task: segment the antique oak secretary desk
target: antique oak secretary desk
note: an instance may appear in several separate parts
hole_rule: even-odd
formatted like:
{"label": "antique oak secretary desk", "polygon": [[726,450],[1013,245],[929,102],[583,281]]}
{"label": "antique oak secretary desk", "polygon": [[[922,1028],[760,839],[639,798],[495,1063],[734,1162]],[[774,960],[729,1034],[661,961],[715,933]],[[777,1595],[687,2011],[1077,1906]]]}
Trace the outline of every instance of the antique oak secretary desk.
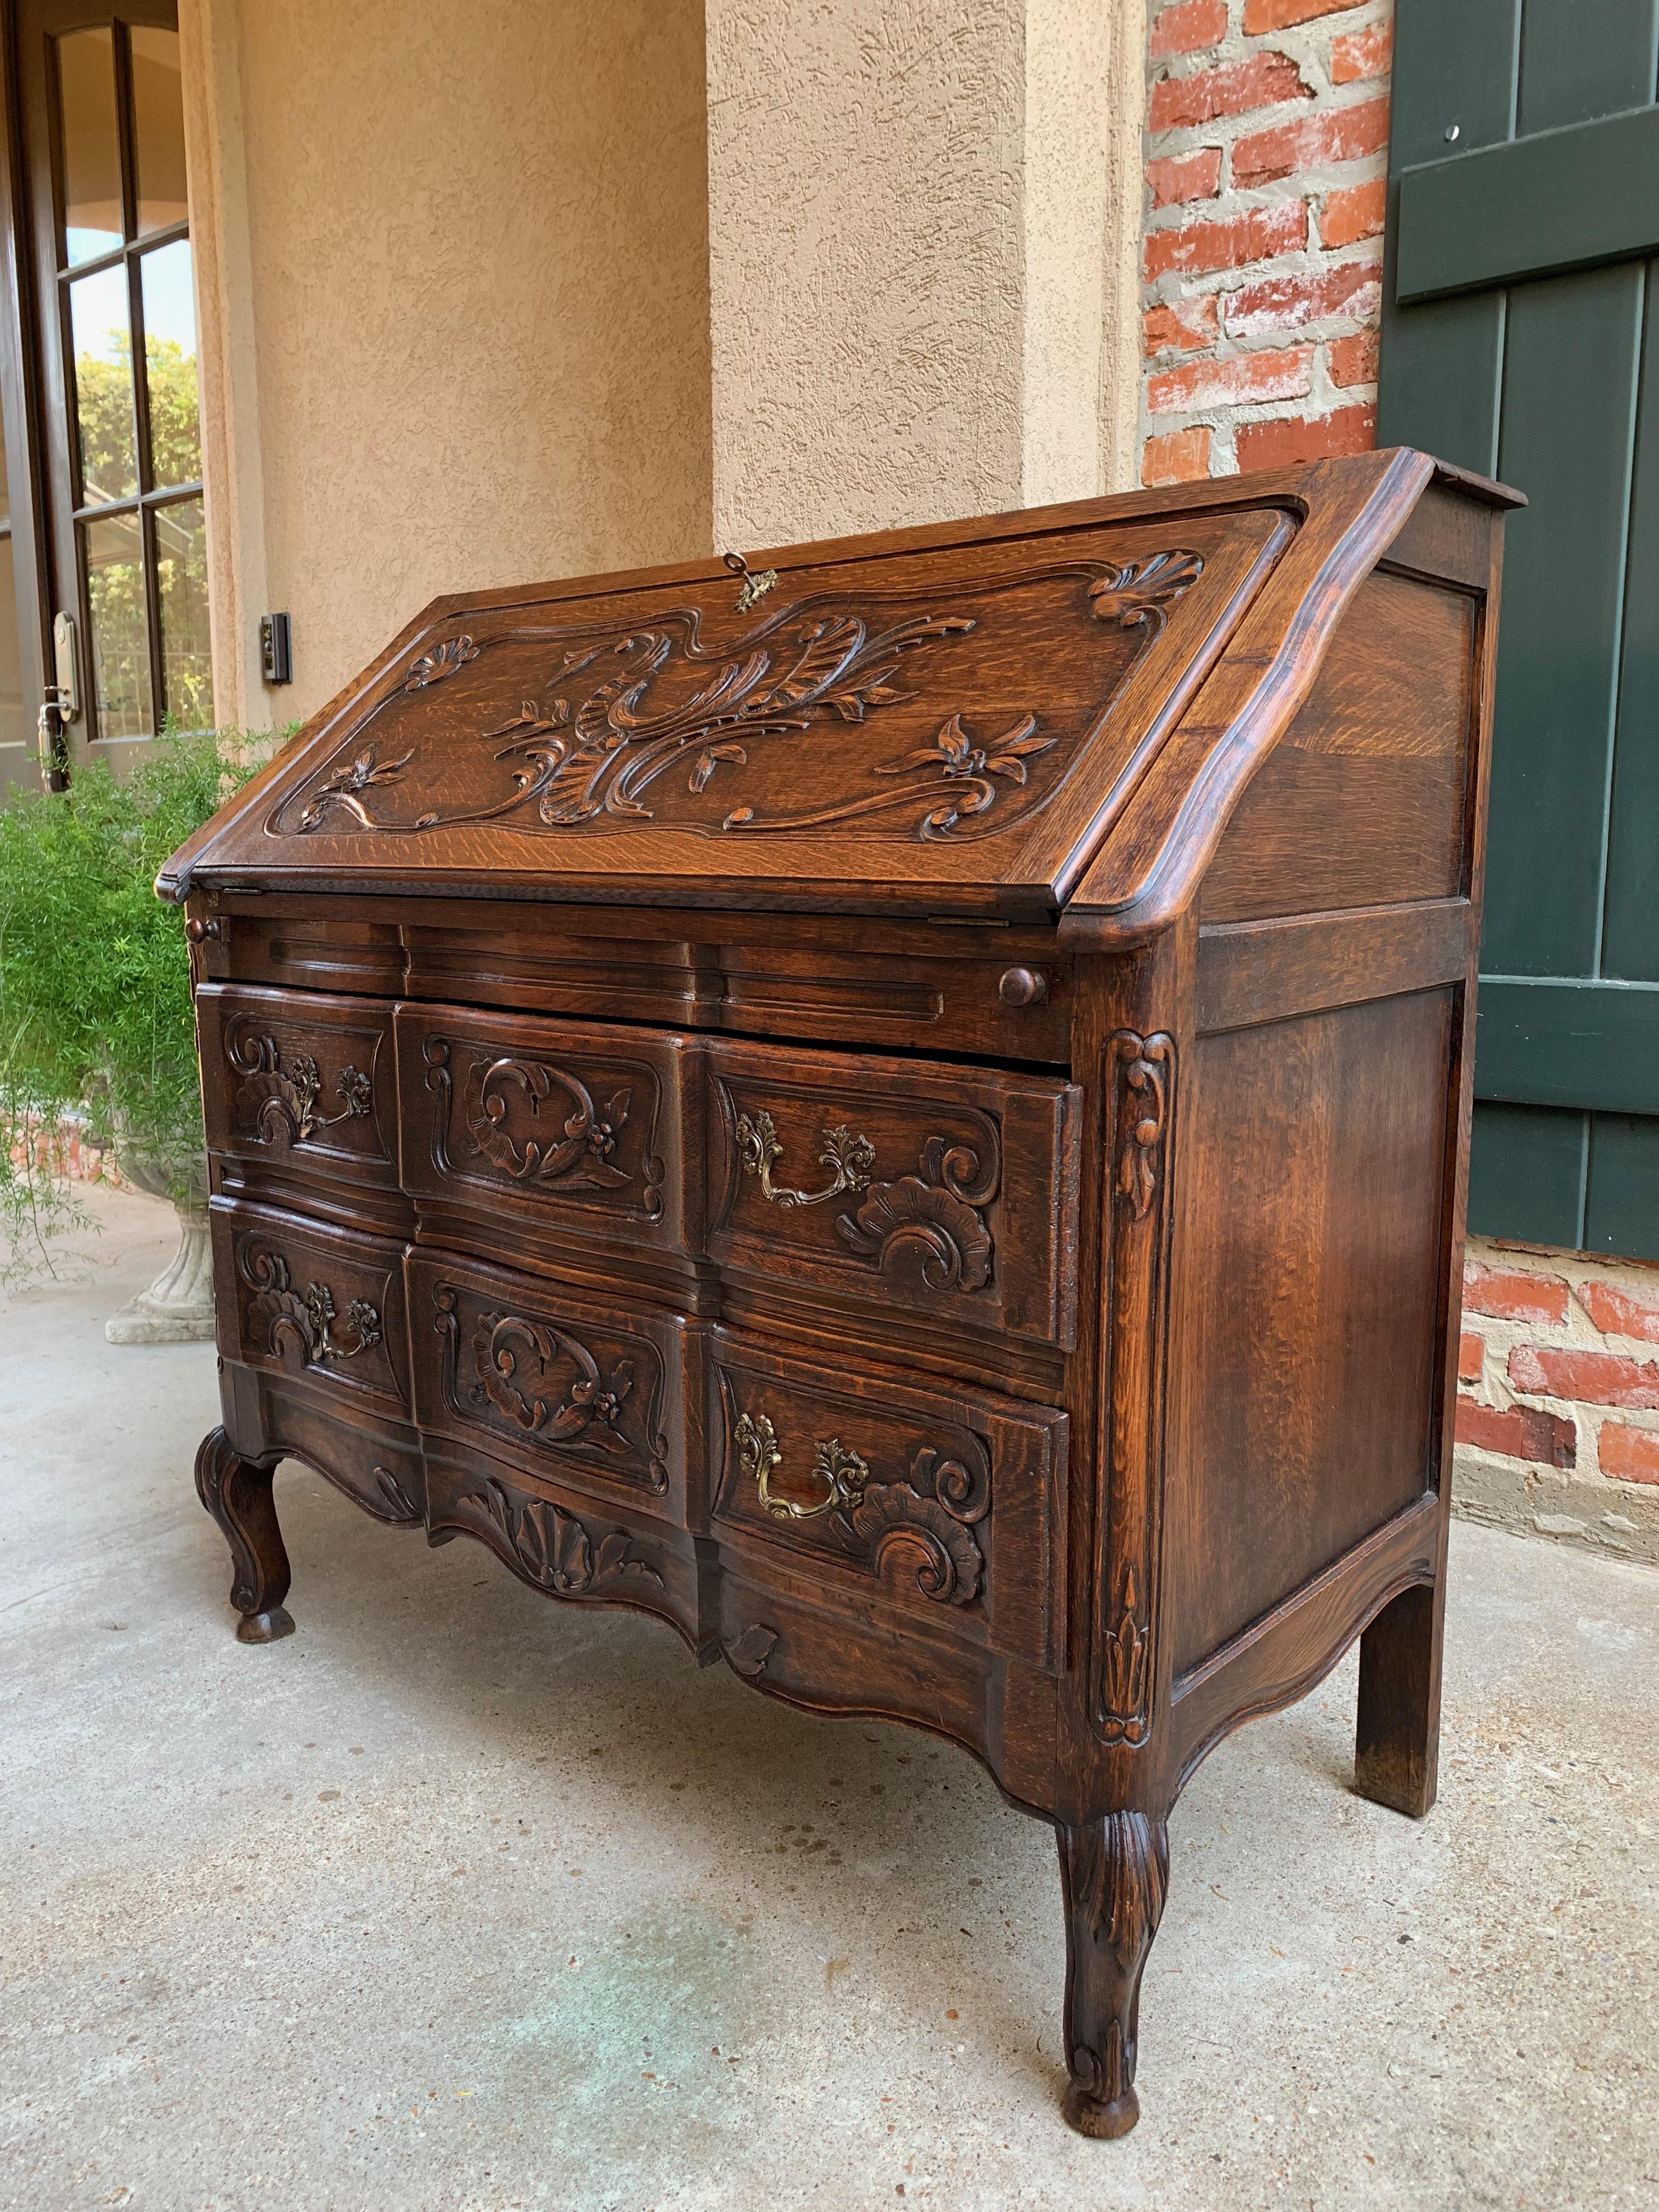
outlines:
{"label": "antique oak secretary desk", "polygon": [[474,1537],[547,1595],[645,1611],[763,1691],[812,1711],[908,1720],[964,1747],[1058,1833],[1066,1929],[1067,2117],[1095,2136],[1133,2124],[1137,1992],[1167,1887],[1167,1819],[1186,1775],[1237,1723],[1297,1698],[1361,1636],[1357,1786],[1414,1815],[1432,1802],[1484,811],[1504,491],[1403,449],[1266,475],[750,556],[439,601],[167,866],[160,888],[188,905],[212,1180],[224,1424],[202,1446],[198,1487],[229,1541],[244,1640],[284,1635],[289,1571],[271,1499],[276,1462],[304,1460],[384,1523]]}

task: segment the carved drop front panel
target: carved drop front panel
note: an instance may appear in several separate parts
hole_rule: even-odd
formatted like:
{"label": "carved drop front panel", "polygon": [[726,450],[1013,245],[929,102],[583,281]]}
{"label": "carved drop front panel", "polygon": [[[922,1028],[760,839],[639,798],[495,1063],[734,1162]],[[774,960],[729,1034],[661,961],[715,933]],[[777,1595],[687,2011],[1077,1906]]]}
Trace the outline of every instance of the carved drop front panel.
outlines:
{"label": "carved drop front panel", "polygon": [[994,1647],[1044,1669],[1056,1665],[1064,1608],[1063,1483],[1066,1423],[1063,1413],[967,1393],[933,1394],[899,1385],[874,1363],[837,1373],[776,1356],[730,1330],[715,1330],[709,1417],[717,1528],[746,1533],[795,1556],[808,1573],[830,1570],[843,1586],[862,1582],[945,1632],[978,1632]]}
{"label": "carved drop front panel", "polygon": [[280,1166],[288,1179],[301,1185],[313,1176],[388,1188],[396,1187],[396,1103],[390,1010],[362,1000],[329,994],[206,984],[197,993],[208,1144],[216,1152]]}
{"label": "carved drop front panel", "polygon": [[1065,1083],[896,1060],[716,1044],[708,1048],[708,1251],[723,1265],[801,1285],[832,1288],[860,1299],[944,1316],[976,1330],[1004,1331],[1069,1347],[1074,1337],[1079,1091]]}
{"label": "carved drop front panel", "polygon": [[550,1021],[440,1006],[403,1006],[396,1012],[404,1183],[416,1195],[451,1201],[498,1220],[505,1212],[531,1223],[674,1251],[687,1251],[687,1205],[682,1145],[684,1040],[677,1036],[572,1021]]}
{"label": "carved drop front panel", "polygon": [[220,1347],[223,1358],[323,1388],[342,1398],[406,1413],[410,1405],[401,1246],[351,1231],[330,1227],[270,1208],[215,1201],[211,1212]]}
{"label": "carved drop front panel", "polygon": [[644,1500],[659,1516],[685,1521],[686,1406],[699,1418],[702,1392],[692,1366],[697,1357],[696,1334],[677,1315],[588,1304],[558,1285],[438,1254],[416,1251],[409,1262],[410,1304],[414,1322],[418,1415],[422,1428],[483,1447],[515,1467]]}

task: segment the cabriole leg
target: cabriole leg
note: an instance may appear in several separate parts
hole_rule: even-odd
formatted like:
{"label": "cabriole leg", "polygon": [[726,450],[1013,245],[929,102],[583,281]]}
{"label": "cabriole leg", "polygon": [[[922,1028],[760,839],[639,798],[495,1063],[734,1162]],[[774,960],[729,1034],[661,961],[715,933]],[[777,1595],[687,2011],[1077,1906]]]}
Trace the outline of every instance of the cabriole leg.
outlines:
{"label": "cabriole leg", "polygon": [[1413,1585],[1391,1601],[1364,1631],[1361,1643],[1354,1786],[1359,1794],[1414,1818],[1423,1818],[1434,1804],[1437,1788],[1444,1583],[1443,1574],[1436,1585]]}
{"label": "cabriole leg", "polygon": [[1125,1811],[1057,1829],[1067,1946],[1064,2029],[1070,2080],[1064,2115],[1077,2130],[1093,2137],[1119,2137],[1134,2126],[1139,2112],[1134,2086],[1139,1984],[1164,1905],[1168,1878],[1167,1822],[1140,1812]]}
{"label": "cabriole leg", "polygon": [[234,1559],[231,1601],[242,1615],[236,1630],[238,1639],[246,1643],[270,1643],[292,1632],[295,1625],[283,1603],[290,1585],[290,1570],[274,1505],[272,1480],[276,1462],[259,1463],[241,1458],[221,1426],[204,1437],[196,1461],[196,1484],[200,1498],[225,1535]]}

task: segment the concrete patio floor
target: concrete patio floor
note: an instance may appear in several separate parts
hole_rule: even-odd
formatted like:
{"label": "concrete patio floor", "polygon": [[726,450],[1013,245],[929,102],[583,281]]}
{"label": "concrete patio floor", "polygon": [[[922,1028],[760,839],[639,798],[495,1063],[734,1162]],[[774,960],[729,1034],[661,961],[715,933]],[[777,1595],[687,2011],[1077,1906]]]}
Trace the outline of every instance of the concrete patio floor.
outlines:
{"label": "concrete patio floor", "polygon": [[146,1200],[94,1193],[105,1230],[89,1279],[33,1290],[0,1309],[0,2202],[38,2212],[114,2205],[204,2212],[794,2207],[1535,2207],[1659,2205],[1658,1576],[1466,1525],[1455,1531],[1440,1805],[1419,1826],[1352,1796],[1352,1661],[1297,1709],[1238,1733],[1201,1768],[1176,1812],[1169,1905],[1144,1988],[1139,2130],[1118,2145],[1084,2142],[1059,2117],[1062,1945],[1054,1844],[967,1757],[892,1727],[814,1722],[767,1702],[644,1620],[549,1605],[465,1542],[438,1549],[376,1525],[301,1469],[278,1476],[299,1632],[268,1649],[234,1642],[226,1547],[191,1489],[193,1449],[217,1413],[211,1347],[113,1350],[100,1323],[167,1256],[167,1216]]}

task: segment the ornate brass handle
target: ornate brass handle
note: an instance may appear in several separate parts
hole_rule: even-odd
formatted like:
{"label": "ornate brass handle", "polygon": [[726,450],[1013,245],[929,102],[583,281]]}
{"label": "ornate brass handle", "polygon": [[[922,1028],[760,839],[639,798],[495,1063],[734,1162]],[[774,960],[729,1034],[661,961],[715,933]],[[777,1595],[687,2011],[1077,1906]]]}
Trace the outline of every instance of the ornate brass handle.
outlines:
{"label": "ornate brass handle", "polygon": [[845,1123],[821,1130],[820,1163],[831,1170],[831,1179],[823,1188],[811,1192],[774,1185],[770,1170],[783,1152],[770,1114],[762,1109],[753,1117],[739,1115],[735,1130],[743,1170],[759,1177],[763,1194],[769,1201],[786,1208],[818,1204],[849,1190],[859,1191],[867,1188],[875,1161],[875,1147],[864,1135],[852,1133]]}
{"label": "ornate brass handle", "polygon": [[782,1462],[773,1423],[768,1416],[753,1417],[745,1413],[739,1416],[734,1429],[742,1472],[757,1482],[758,1497],[765,1510],[775,1516],[804,1521],[838,1509],[852,1510],[862,1502],[865,1486],[870,1476],[869,1465],[857,1451],[842,1446],[838,1438],[817,1441],[812,1474],[823,1480],[829,1486],[822,1501],[809,1506],[773,1496],[769,1488],[769,1474]]}

